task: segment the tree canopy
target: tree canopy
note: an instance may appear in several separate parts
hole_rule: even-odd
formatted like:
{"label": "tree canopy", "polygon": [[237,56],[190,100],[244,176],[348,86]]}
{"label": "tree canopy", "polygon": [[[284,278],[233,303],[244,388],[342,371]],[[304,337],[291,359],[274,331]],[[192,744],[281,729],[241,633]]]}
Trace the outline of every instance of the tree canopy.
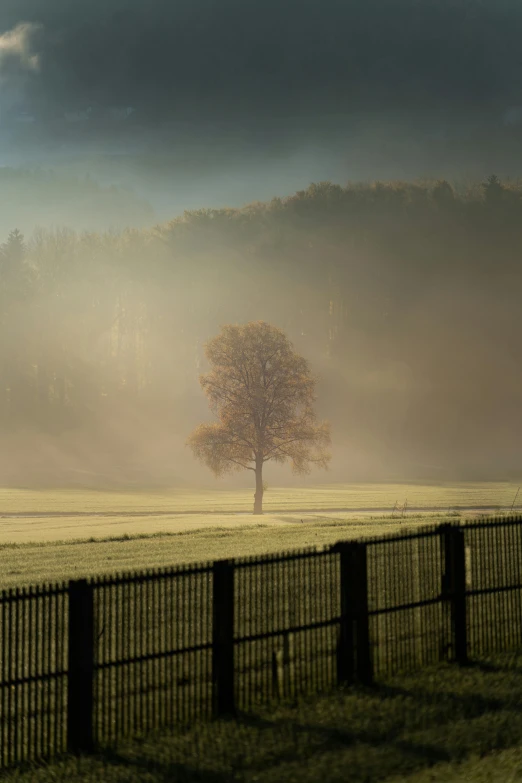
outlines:
{"label": "tree canopy", "polygon": [[300,474],[309,472],[313,464],[326,469],[329,461],[330,428],[328,422],[318,422],[314,411],[315,383],[307,361],[296,353],[283,331],[267,323],[260,321],[246,324],[225,326],[219,335],[206,344],[206,356],[212,369],[200,378],[201,385],[207,396],[211,409],[218,418],[217,422],[200,425],[187,440],[195,455],[218,476],[231,471],[246,469],[254,471],[256,478],[254,513],[262,514],[263,482],[263,465],[270,460],[281,463],[289,461],[294,472]]}

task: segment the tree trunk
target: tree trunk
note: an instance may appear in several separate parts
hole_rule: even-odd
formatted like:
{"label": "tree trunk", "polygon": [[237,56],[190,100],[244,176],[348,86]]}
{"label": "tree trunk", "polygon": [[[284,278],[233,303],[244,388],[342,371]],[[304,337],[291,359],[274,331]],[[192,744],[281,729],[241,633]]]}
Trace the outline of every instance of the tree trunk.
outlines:
{"label": "tree trunk", "polygon": [[254,515],[263,515],[262,501],[263,503],[263,481],[262,474],[263,462],[262,458],[256,457],[256,465],[255,469],[256,483],[256,488],[254,504]]}

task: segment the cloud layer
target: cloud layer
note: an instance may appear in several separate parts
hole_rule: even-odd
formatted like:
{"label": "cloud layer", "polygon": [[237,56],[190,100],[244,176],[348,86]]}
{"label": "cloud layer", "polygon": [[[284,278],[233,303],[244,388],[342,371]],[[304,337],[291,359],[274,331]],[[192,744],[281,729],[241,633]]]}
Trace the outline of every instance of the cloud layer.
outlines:
{"label": "cloud layer", "polygon": [[[522,70],[518,55],[522,18],[522,6],[509,0],[442,0],[420,3],[409,0],[355,0],[349,4],[333,0],[251,0],[247,3],[236,0],[180,0],[176,1],[98,0],[80,4],[57,0],[2,0],[0,27],[8,30],[1,38],[2,61],[14,60],[27,69],[38,67],[38,56],[30,47],[36,23],[44,23],[48,35],[46,51],[48,66],[43,80],[48,100],[69,109],[85,109],[95,101],[105,106],[135,106],[167,116],[190,115],[204,117],[272,113],[282,118],[286,114],[384,107],[401,110],[432,107],[461,108],[488,104],[508,95],[518,103]],[[15,24],[14,14],[31,20],[32,24]]]}
{"label": "cloud layer", "polygon": [[80,3],[61,0],[2,0],[0,7],[0,70],[4,77],[24,74],[23,96],[28,112],[36,118],[29,132],[33,143],[88,135],[90,140],[113,137],[129,146],[137,133],[168,149],[183,132],[190,139],[194,128],[208,138],[245,133],[257,147],[266,150],[288,138],[295,149],[312,139],[327,147],[334,133],[353,145],[374,135],[379,150],[385,137],[410,149],[412,139],[436,140],[440,144],[457,129],[461,144],[468,150],[470,138],[481,147],[497,130],[518,128],[518,117],[508,111],[522,102],[522,63],[518,54],[522,25],[522,4],[509,0],[393,0],[320,0],[148,0],[92,0]]}
{"label": "cloud layer", "polygon": [[5,78],[22,72],[37,72],[40,67],[40,56],[34,49],[35,38],[41,30],[41,25],[34,23],[19,23],[12,29],[0,34],[0,76]]}

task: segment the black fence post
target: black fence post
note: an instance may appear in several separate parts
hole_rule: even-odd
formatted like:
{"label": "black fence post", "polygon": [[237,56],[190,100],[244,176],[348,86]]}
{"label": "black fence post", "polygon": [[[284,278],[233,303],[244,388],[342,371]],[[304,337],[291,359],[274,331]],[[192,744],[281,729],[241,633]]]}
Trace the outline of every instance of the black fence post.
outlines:
{"label": "black fence post", "polygon": [[90,753],[94,750],[93,729],[94,639],[94,611],[92,586],[85,580],[69,581],[68,666],[67,736],[67,750],[73,754]]}
{"label": "black fence post", "polygon": [[337,678],[339,684],[349,684],[357,680],[364,684],[371,684],[373,680],[373,669],[370,648],[367,570],[367,551],[366,544],[358,542],[341,542],[334,547],[340,554],[340,579],[341,619],[337,655]]}
{"label": "black fence post", "polygon": [[442,581],[442,598],[449,602],[450,610],[451,643],[452,657],[458,664],[465,665],[468,661],[467,618],[466,595],[466,564],[464,531],[454,525],[445,525],[441,528],[444,544],[444,571]]}
{"label": "black fence post", "polygon": [[212,708],[213,718],[235,715],[234,670],[234,560],[222,560],[214,562],[213,569],[213,614],[212,659]]}
{"label": "black fence post", "polygon": [[354,545],[354,586],[356,633],[355,645],[356,657],[356,672],[357,678],[362,684],[369,685],[373,683],[373,665],[371,656],[369,624],[368,589],[367,560],[367,543],[357,542]]}
{"label": "black fence post", "polygon": [[355,677],[354,628],[352,585],[352,545],[348,542],[341,542],[335,545],[335,551],[339,552],[340,562],[340,624],[337,648],[337,685],[352,684]]}

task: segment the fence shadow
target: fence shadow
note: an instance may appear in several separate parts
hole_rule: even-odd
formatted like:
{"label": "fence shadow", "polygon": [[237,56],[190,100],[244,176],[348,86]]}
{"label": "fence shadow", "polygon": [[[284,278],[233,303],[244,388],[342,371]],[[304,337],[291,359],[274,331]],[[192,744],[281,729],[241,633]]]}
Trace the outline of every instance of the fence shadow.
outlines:
{"label": "fence shadow", "polygon": [[104,756],[109,764],[131,764],[136,770],[152,774],[151,780],[161,782],[169,780],[219,782],[226,780],[268,780],[282,783],[298,769],[302,783],[320,780],[324,783],[342,783],[349,769],[352,783],[367,783],[395,775],[406,775],[446,762],[461,762],[470,757],[515,746],[522,742],[522,716],[518,707],[522,690],[522,671],[503,676],[507,666],[500,665],[487,672],[477,669],[461,691],[457,688],[455,670],[449,670],[435,691],[420,676],[418,685],[395,683],[348,689],[332,693],[330,698],[311,699],[303,706],[282,705],[271,713],[267,710],[240,713],[233,719],[202,725],[194,735],[190,729],[181,741],[175,737],[161,745],[164,758],[151,762],[148,753],[156,746],[146,739],[136,756],[110,751]]}
{"label": "fence shadow", "polygon": [[130,759],[115,749],[109,749],[97,754],[96,758],[105,769],[114,768],[128,772],[130,768],[140,776],[155,783],[196,783],[231,783],[231,774],[223,770],[222,772],[202,769],[201,765],[184,763],[173,760],[163,761],[159,759],[152,759],[146,755],[136,755]]}
{"label": "fence shadow", "polygon": [[[461,670],[452,666],[440,667],[369,686],[346,687],[295,703],[289,702],[237,713],[236,717],[201,723],[185,729],[160,730],[97,752],[84,760],[92,779],[145,780],[149,783],[217,783],[268,780],[272,783],[284,783],[298,774],[301,783],[345,783],[348,771],[351,783],[371,783],[394,776],[405,776],[446,763],[464,762],[469,758],[522,744],[522,715],[519,706],[522,695],[522,665],[510,668],[508,661],[498,661]],[[58,777],[63,769],[74,769],[74,763],[60,767],[57,779],[65,781],[68,777]]]}

